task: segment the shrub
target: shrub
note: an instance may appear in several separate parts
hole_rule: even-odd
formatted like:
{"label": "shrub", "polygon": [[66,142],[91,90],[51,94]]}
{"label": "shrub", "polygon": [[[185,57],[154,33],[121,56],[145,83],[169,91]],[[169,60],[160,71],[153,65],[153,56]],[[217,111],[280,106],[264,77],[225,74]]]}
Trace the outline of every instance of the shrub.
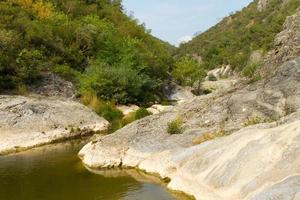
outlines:
{"label": "shrub", "polygon": [[254,63],[247,65],[242,71],[242,75],[244,76],[252,79],[254,77],[255,73],[259,66],[259,63]]}
{"label": "shrub", "polygon": [[143,118],[152,114],[146,110],[148,109],[144,108],[141,108],[139,109],[135,112],[130,113],[124,117],[123,118],[121,121],[122,127],[127,125],[128,124],[132,123],[132,122]]}
{"label": "shrub", "polygon": [[112,122],[119,119],[123,117],[123,116],[122,112],[115,107],[114,104],[113,104],[109,102],[99,101],[99,102],[96,108],[95,107],[95,112],[99,115],[101,116],[110,122]]}
{"label": "shrub", "polygon": [[16,60],[17,66],[17,72],[18,76],[22,79],[24,83],[30,83],[35,80],[40,76],[41,67],[41,63],[43,56],[41,51],[37,50],[31,50],[23,49],[19,54]]}
{"label": "shrub", "polygon": [[52,71],[60,76],[66,80],[71,81],[77,81],[77,78],[79,78],[80,74],[79,72],[71,68],[70,66],[66,65],[55,65],[52,70]]}
{"label": "shrub", "polygon": [[179,117],[176,118],[176,119],[169,122],[168,125],[167,132],[170,134],[181,134],[182,132],[182,125],[183,123],[181,118]]}
{"label": "shrub", "polygon": [[23,95],[24,96],[28,94],[28,90],[26,86],[27,85],[20,84],[22,85],[18,85],[17,90],[18,91],[16,91],[18,95]]}
{"label": "shrub", "polygon": [[110,122],[117,121],[115,120],[120,120],[123,116],[122,112],[116,108],[114,104],[111,102],[104,101],[97,98],[97,96],[92,94],[93,93],[87,93],[81,96],[81,102],[92,109],[100,116],[104,118]]}
{"label": "shrub", "polygon": [[141,108],[139,109],[135,112],[135,120],[137,120],[148,116],[152,114],[145,108]]}
{"label": "shrub", "polygon": [[153,95],[155,90],[158,89],[159,82],[152,79],[148,76],[144,74],[140,74],[137,70],[131,69],[130,67],[120,66],[109,67],[104,64],[100,62],[94,63],[94,65],[88,69],[85,75],[81,78],[80,83],[82,92],[89,90],[96,94],[98,98],[105,100],[109,100],[118,103],[122,104],[135,103],[144,103],[154,99]]}
{"label": "shrub", "polygon": [[200,81],[205,77],[205,73],[203,69],[196,61],[190,58],[186,57],[182,57],[182,58],[178,60],[175,64],[175,67],[173,71],[172,72],[173,77],[182,85],[188,86],[192,86],[194,82],[199,81]]}
{"label": "shrub", "polygon": [[126,125],[131,123],[136,120],[135,116],[136,114],[137,113],[133,112],[131,113],[130,113],[122,118],[121,123],[121,127],[119,128],[126,126]]}

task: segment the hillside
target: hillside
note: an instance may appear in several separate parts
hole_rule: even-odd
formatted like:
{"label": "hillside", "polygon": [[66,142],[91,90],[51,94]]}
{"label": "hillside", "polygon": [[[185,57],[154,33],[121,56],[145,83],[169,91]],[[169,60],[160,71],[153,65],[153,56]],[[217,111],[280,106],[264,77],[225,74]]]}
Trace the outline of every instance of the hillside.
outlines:
{"label": "hillside", "polygon": [[238,71],[243,70],[249,63],[249,59],[254,52],[259,52],[259,54],[264,54],[270,50],[272,46],[275,37],[281,30],[286,17],[295,13],[300,4],[300,0],[271,0],[267,1],[263,0],[255,0],[242,10],[225,18],[219,23],[205,32],[196,37],[190,42],[181,45],[177,52],[177,54],[181,56],[187,55],[194,55],[201,56],[203,62],[202,65],[205,69],[211,69],[216,68],[224,64],[228,64]]}
{"label": "hillside", "polygon": [[31,85],[38,84],[44,73],[54,73],[75,84],[81,96],[96,96],[100,99],[121,103],[146,103],[154,100],[161,95],[160,85],[168,76],[169,65],[172,60],[170,54],[172,48],[169,44],[165,43],[150,35],[143,25],[138,24],[137,20],[124,14],[121,1],[99,0],[52,0],[48,1],[40,0],[9,0],[0,2],[0,92],[5,93],[12,91],[19,94],[24,94]]}

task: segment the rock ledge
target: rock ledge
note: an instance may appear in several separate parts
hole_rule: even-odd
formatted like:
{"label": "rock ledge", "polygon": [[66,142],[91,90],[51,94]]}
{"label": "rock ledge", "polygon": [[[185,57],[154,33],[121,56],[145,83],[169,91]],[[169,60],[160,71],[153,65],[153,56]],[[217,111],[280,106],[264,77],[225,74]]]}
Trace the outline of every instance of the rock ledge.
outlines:
{"label": "rock ledge", "polygon": [[15,96],[10,96],[0,95],[0,155],[12,153],[51,143],[84,135],[94,132],[103,131],[107,129],[109,124],[106,120],[98,116],[89,109],[77,102],[67,99],[61,99],[38,96],[33,97]]}

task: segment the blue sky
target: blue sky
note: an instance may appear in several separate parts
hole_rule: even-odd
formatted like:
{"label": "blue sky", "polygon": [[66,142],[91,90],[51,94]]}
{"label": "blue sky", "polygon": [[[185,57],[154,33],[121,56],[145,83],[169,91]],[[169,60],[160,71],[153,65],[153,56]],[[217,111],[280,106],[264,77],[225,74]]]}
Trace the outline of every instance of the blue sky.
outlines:
{"label": "blue sky", "polygon": [[157,37],[173,44],[177,44],[181,41],[190,39],[196,32],[204,31],[215,24],[231,12],[239,10],[249,4],[253,0],[123,0],[123,4],[128,14],[131,10],[134,15],[141,23],[144,22],[147,28],[152,30],[152,34]]}

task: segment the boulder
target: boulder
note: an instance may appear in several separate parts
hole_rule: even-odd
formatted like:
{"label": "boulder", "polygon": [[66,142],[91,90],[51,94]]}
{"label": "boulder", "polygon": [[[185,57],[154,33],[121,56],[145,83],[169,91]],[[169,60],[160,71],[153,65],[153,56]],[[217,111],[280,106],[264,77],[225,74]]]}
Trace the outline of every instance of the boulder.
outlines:
{"label": "boulder", "polygon": [[62,98],[60,97],[75,99],[76,94],[76,90],[74,85],[72,83],[61,78],[57,75],[51,72],[46,72],[42,73],[41,78],[38,83],[38,84],[29,86],[29,90],[32,94],[33,93],[49,97],[57,97]]}
{"label": "boulder", "polygon": [[20,96],[9,96],[1,95],[0,100],[0,154],[6,154],[28,149],[38,146],[83,135],[106,130],[109,124],[106,120],[100,117],[88,108],[77,102],[67,99],[50,98],[39,96],[32,96],[28,97]]}
{"label": "boulder", "polygon": [[[217,68],[208,72],[207,73],[207,77],[204,79],[207,81],[212,81],[219,80],[223,78],[227,78],[233,75],[233,72],[230,66],[231,65],[227,65],[220,68]],[[215,80],[210,80],[213,79]]]}
{"label": "boulder", "polygon": [[128,115],[129,114],[137,111],[137,109],[138,111],[140,107],[136,105],[119,105],[115,107],[122,112],[124,116]]}
{"label": "boulder", "polygon": [[226,79],[222,80],[214,81],[203,81],[200,86],[199,89],[203,93],[207,93],[223,91],[227,91],[233,88],[238,82],[238,80]]}
{"label": "boulder", "polygon": [[153,114],[158,114],[171,109],[174,107],[172,106],[166,106],[158,104],[154,104],[156,105],[152,105],[151,107],[147,108],[147,111]]}
{"label": "boulder", "polygon": [[169,101],[171,101],[175,102],[187,100],[193,98],[195,96],[192,92],[192,88],[187,86],[186,87],[178,85],[175,83],[171,83],[166,86],[164,90],[165,95]]}

